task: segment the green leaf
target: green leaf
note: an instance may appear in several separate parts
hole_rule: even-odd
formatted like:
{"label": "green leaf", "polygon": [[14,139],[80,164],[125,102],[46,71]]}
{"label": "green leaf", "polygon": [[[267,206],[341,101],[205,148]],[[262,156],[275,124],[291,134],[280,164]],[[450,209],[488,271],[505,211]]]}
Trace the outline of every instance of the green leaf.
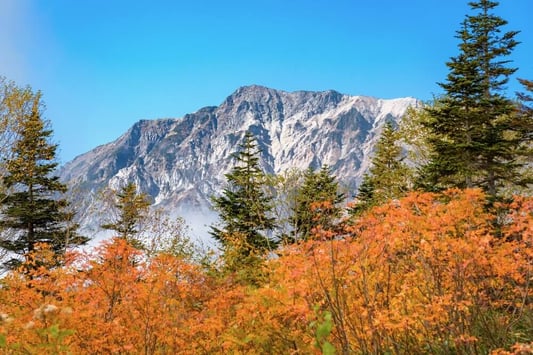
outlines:
{"label": "green leaf", "polygon": [[59,334],[59,325],[57,324],[53,324],[55,325],[50,326],[48,330],[50,335],[54,338],[57,338]]}
{"label": "green leaf", "polygon": [[322,354],[327,355],[332,355],[336,354],[336,350],[334,346],[330,343],[326,341],[322,346]]}
{"label": "green leaf", "polygon": [[323,339],[327,337],[328,337],[331,332],[332,328],[332,323],[327,321],[325,321],[317,327],[317,332],[316,332],[318,340],[319,339]]}

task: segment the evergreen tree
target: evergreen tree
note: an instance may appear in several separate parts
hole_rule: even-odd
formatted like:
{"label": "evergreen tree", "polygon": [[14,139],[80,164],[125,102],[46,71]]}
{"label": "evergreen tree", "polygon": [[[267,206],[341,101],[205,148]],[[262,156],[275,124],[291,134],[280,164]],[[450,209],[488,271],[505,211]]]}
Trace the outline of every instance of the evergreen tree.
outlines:
{"label": "evergreen tree", "polygon": [[[527,92],[518,93],[518,97],[521,104],[520,108],[519,113],[523,119],[521,122],[528,127],[531,127],[533,119],[533,81],[524,79],[518,79],[526,91]],[[525,129],[528,135],[528,139],[524,140],[524,144],[531,144],[531,140],[533,135],[533,131],[530,129]]]}
{"label": "evergreen tree", "polygon": [[[521,192],[527,194],[531,194],[533,186],[533,171],[531,168],[531,163],[533,160],[533,143],[532,145],[533,134],[533,80],[518,79],[526,91],[518,94],[518,97],[520,101],[520,105],[518,113],[521,119],[517,123],[521,124],[524,128],[521,130],[525,136],[522,143],[522,146],[517,148],[522,152],[524,152],[522,159],[521,180],[519,184]],[[516,188],[512,192],[517,193]]]}
{"label": "evergreen tree", "polygon": [[338,183],[326,164],[317,172],[310,168],[304,173],[304,180],[302,184],[297,190],[295,198],[295,204],[292,209],[292,215],[290,219],[293,228],[292,235],[287,242],[293,242],[299,240],[308,240],[312,235],[312,230],[319,226],[325,230],[329,230],[335,227],[336,220],[340,217],[342,210],[339,205],[344,199],[344,195],[340,193]]}
{"label": "evergreen tree", "polygon": [[516,160],[520,153],[517,149],[526,136],[523,125],[516,121],[521,119],[516,115],[516,105],[502,94],[505,85],[516,69],[508,67],[509,60],[504,60],[518,43],[514,38],[517,32],[512,30],[501,35],[501,27],[508,23],[491,12],[499,3],[489,0],[479,0],[468,4],[477,14],[467,16],[457,36],[460,40],[458,56],[453,58],[446,64],[450,70],[446,82],[438,84],[446,91],[439,107],[428,109],[431,119],[427,126],[431,132],[432,157],[423,174],[424,185],[436,190],[451,187],[483,187],[491,198],[496,197],[499,188],[504,181],[516,181],[520,165]]}
{"label": "evergreen tree", "polygon": [[349,207],[347,211],[352,216],[360,214],[375,205],[374,198],[374,191],[375,189],[374,182],[370,174],[366,173],[363,177],[362,181],[358,188],[356,199]]}
{"label": "evergreen tree", "polygon": [[[47,128],[47,123],[41,118],[42,112],[41,96],[39,92],[33,94],[30,89],[13,88],[11,94],[14,101],[26,98],[23,111],[18,112],[22,115],[17,118],[16,139],[11,149],[12,153],[5,163],[6,172],[2,178],[6,191],[2,197],[1,201],[3,209],[0,224],[3,230],[0,240],[0,247],[10,252],[26,257],[34,250],[37,243],[48,243],[57,256],[61,255],[67,247],[85,243],[87,239],[79,236],[75,232],[77,226],[72,223],[73,214],[67,211],[68,204],[65,199],[57,198],[60,194],[66,192],[67,188],[53,173],[58,164],[54,162],[57,145],[51,144],[50,139],[53,130]],[[17,258],[13,258],[6,263],[8,268],[13,268],[20,264],[21,260]]]}
{"label": "evergreen tree", "polygon": [[138,227],[145,217],[148,211],[150,204],[148,197],[142,193],[137,193],[137,188],[135,184],[130,182],[121,189],[116,195],[117,201],[115,205],[119,212],[119,216],[114,222],[105,224],[101,226],[102,228],[115,231],[118,235],[117,236],[127,241],[133,246],[138,248],[142,247],[141,243],[136,237],[139,232]]}
{"label": "evergreen tree", "polygon": [[411,171],[403,161],[402,148],[399,144],[399,132],[396,130],[391,122],[387,122],[384,127],[376,146],[369,173],[365,175],[356,197],[357,199],[356,203],[350,210],[350,214],[357,214],[375,205],[381,204],[391,199],[401,198],[408,191],[411,178]]}
{"label": "evergreen tree", "polygon": [[[231,172],[225,175],[229,185],[223,192],[221,196],[213,198],[214,209],[218,211],[221,221],[221,227],[213,226],[211,233],[225,248],[236,242],[240,243],[240,252],[246,256],[253,252],[262,253],[275,247],[277,242],[268,235],[275,226],[274,218],[270,217],[272,206],[271,198],[265,194],[265,175],[259,165],[259,151],[255,140],[251,132],[246,132],[243,142],[239,146],[238,152],[233,155],[236,163]],[[243,240],[235,241],[235,237]]]}
{"label": "evergreen tree", "polygon": [[[527,105],[529,103],[533,103],[533,96],[531,96],[533,93],[533,82],[532,80],[522,79],[518,79],[520,83],[524,86],[524,89],[529,93],[519,93],[518,95],[521,101],[522,101]],[[528,107],[526,106],[526,109],[530,114],[532,110],[533,112],[533,107]]]}

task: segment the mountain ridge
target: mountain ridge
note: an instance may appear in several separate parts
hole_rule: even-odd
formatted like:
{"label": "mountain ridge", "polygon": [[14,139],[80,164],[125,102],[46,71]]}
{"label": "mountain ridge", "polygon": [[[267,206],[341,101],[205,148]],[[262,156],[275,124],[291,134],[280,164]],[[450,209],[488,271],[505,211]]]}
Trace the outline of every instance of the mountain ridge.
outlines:
{"label": "mountain ridge", "polygon": [[351,189],[355,189],[369,164],[372,150],[383,124],[387,120],[398,122],[408,108],[420,104],[415,98],[383,99],[342,94],[334,90],[316,92],[303,90],[292,92],[277,90],[257,85],[239,87],[218,106],[207,106],[178,118],[140,120],[114,141],[100,146],[75,158],[61,167],[59,173],[62,180],[70,186],[72,199],[81,210],[78,219],[84,230],[96,232],[101,221],[89,211],[106,209],[97,202],[98,192],[105,188],[119,189],[128,182],[135,182],[140,190],[150,195],[155,206],[176,214],[210,210],[210,196],[220,193],[225,183],[225,173],[229,172],[233,164],[231,156],[247,130],[252,131],[262,151],[261,164],[266,173],[273,174],[292,168],[305,169],[309,167],[318,168],[324,164],[329,165],[337,178]]}

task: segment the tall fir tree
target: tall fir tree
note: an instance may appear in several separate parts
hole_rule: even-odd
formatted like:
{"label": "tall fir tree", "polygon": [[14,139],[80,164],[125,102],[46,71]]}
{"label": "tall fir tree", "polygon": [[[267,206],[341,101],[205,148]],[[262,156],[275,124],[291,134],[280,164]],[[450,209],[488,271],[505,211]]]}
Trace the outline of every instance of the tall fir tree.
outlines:
{"label": "tall fir tree", "polygon": [[438,84],[446,91],[439,107],[428,109],[431,119],[428,124],[431,134],[431,143],[433,150],[431,161],[423,170],[422,185],[429,189],[438,190],[449,187],[481,187],[487,192],[490,198],[495,198],[504,182],[517,182],[521,164],[517,159],[522,153],[517,149],[526,137],[528,128],[519,123],[521,119],[516,113],[517,108],[514,102],[504,96],[503,91],[510,76],[517,70],[508,66],[510,61],[506,59],[518,43],[514,38],[518,32],[511,31],[501,34],[502,28],[507,22],[491,12],[499,3],[489,0],[479,0],[468,4],[476,14],[467,16],[457,36],[460,40],[458,56],[453,58],[447,64],[449,71],[446,82]]}
{"label": "tall fir tree", "polygon": [[401,198],[409,189],[412,176],[411,171],[403,161],[404,157],[402,152],[402,148],[399,144],[400,138],[400,134],[395,128],[391,121],[386,122],[376,146],[369,171],[364,177],[356,197],[357,201],[349,211],[352,214],[357,214],[375,205],[381,204],[391,199]]}
{"label": "tall fir tree", "polygon": [[338,183],[332,174],[329,166],[324,165],[318,172],[311,168],[305,172],[303,183],[297,190],[290,220],[293,229],[292,234],[287,240],[287,242],[294,242],[300,240],[307,240],[313,235],[313,230],[319,226],[325,230],[329,230],[335,228],[336,221],[341,215],[342,209],[339,205],[344,199],[344,195],[340,192]]}
{"label": "tall fir tree", "polygon": [[[55,253],[59,262],[59,257],[68,247],[85,243],[87,239],[76,234],[76,225],[72,223],[73,213],[67,210],[68,202],[59,196],[68,190],[66,185],[62,184],[54,173],[58,163],[54,162],[57,145],[49,143],[53,132],[42,118],[42,105],[40,92],[33,94],[29,88],[24,89],[14,88],[11,94],[14,101],[25,98],[24,110],[20,111],[21,117],[17,117],[16,138],[11,149],[12,153],[5,163],[6,172],[2,178],[6,191],[1,198],[2,212],[0,223],[2,230],[2,236],[0,240],[0,247],[12,253],[27,257],[35,250],[35,246],[39,243],[47,243]],[[21,264],[22,259],[14,257],[6,262],[6,267],[13,268]]]}
{"label": "tall fir tree", "polygon": [[137,248],[142,248],[142,244],[136,236],[139,234],[139,226],[146,216],[150,205],[150,202],[147,195],[142,193],[137,193],[137,186],[131,182],[122,187],[121,189],[116,195],[116,200],[115,207],[118,211],[119,215],[114,222],[104,224],[101,226],[103,229],[115,231],[117,233],[117,237],[124,239],[133,246]]}
{"label": "tall fir tree", "polygon": [[520,104],[518,114],[521,118],[518,123],[525,127],[521,130],[525,135],[521,147],[517,148],[524,152],[522,161],[524,164],[522,168],[521,175],[520,187],[521,192],[531,195],[533,187],[533,172],[531,168],[531,163],[533,160],[533,80],[518,79],[524,88],[525,92],[519,92],[518,97]]}
{"label": "tall fir tree", "polygon": [[518,79],[524,88],[525,92],[519,92],[518,97],[520,101],[520,108],[519,113],[522,118],[521,124],[522,123],[531,129],[524,130],[528,135],[528,139],[524,141],[524,144],[530,145],[533,137],[533,131],[531,128],[533,125],[533,80]]}
{"label": "tall fir tree", "polygon": [[[276,240],[269,235],[275,226],[275,220],[271,217],[272,199],[265,192],[265,175],[259,164],[259,156],[260,152],[252,132],[246,132],[243,141],[239,146],[238,151],[232,156],[235,160],[235,165],[230,173],[226,174],[228,185],[221,196],[213,198],[214,209],[219,213],[221,222],[220,226],[212,226],[210,234],[221,243],[223,247],[232,247],[232,243],[239,242],[241,252],[245,257],[254,252],[263,253],[276,247]],[[235,241],[235,237],[243,240]]]}
{"label": "tall fir tree", "polygon": [[358,188],[357,193],[355,196],[355,200],[349,206],[347,210],[348,214],[352,216],[356,216],[368,210],[372,207],[377,204],[374,199],[374,195],[375,187],[372,177],[369,173],[364,173],[361,183]]}
{"label": "tall fir tree", "polygon": [[520,93],[518,94],[519,98],[526,106],[526,110],[530,115],[533,110],[533,107],[527,105],[533,103],[533,80],[529,80],[525,79],[521,78],[523,79],[518,79],[526,91],[525,93]]}

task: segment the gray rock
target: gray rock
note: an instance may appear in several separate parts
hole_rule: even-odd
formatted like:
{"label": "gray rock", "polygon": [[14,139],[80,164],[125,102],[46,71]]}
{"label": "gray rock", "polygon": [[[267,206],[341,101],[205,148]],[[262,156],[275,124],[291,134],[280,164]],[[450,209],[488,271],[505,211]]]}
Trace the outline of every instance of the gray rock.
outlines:
{"label": "gray rock", "polygon": [[189,215],[210,211],[210,196],[220,193],[226,182],[224,175],[232,168],[232,156],[247,129],[254,133],[262,150],[262,166],[267,173],[278,173],[291,168],[305,169],[311,166],[317,168],[327,163],[339,180],[354,192],[369,164],[373,148],[384,122],[389,119],[398,122],[408,107],[419,104],[415,98],[405,98],[386,100],[368,97],[343,95],[335,91],[313,92],[306,91],[286,92],[259,86],[240,87],[218,107],[206,107],[176,119],[141,120],[115,141],[98,147],[65,164],[60,171],[60,178],[69,186],[72,199],[78,210],[78,218],[84,232],[96,233],[102,221],[102,213],[94,213],[106,208],[97,198],[98,192],[107,187],[118,188],[131,181],[152,198],[156,207],[162,208],[176,215]]}

